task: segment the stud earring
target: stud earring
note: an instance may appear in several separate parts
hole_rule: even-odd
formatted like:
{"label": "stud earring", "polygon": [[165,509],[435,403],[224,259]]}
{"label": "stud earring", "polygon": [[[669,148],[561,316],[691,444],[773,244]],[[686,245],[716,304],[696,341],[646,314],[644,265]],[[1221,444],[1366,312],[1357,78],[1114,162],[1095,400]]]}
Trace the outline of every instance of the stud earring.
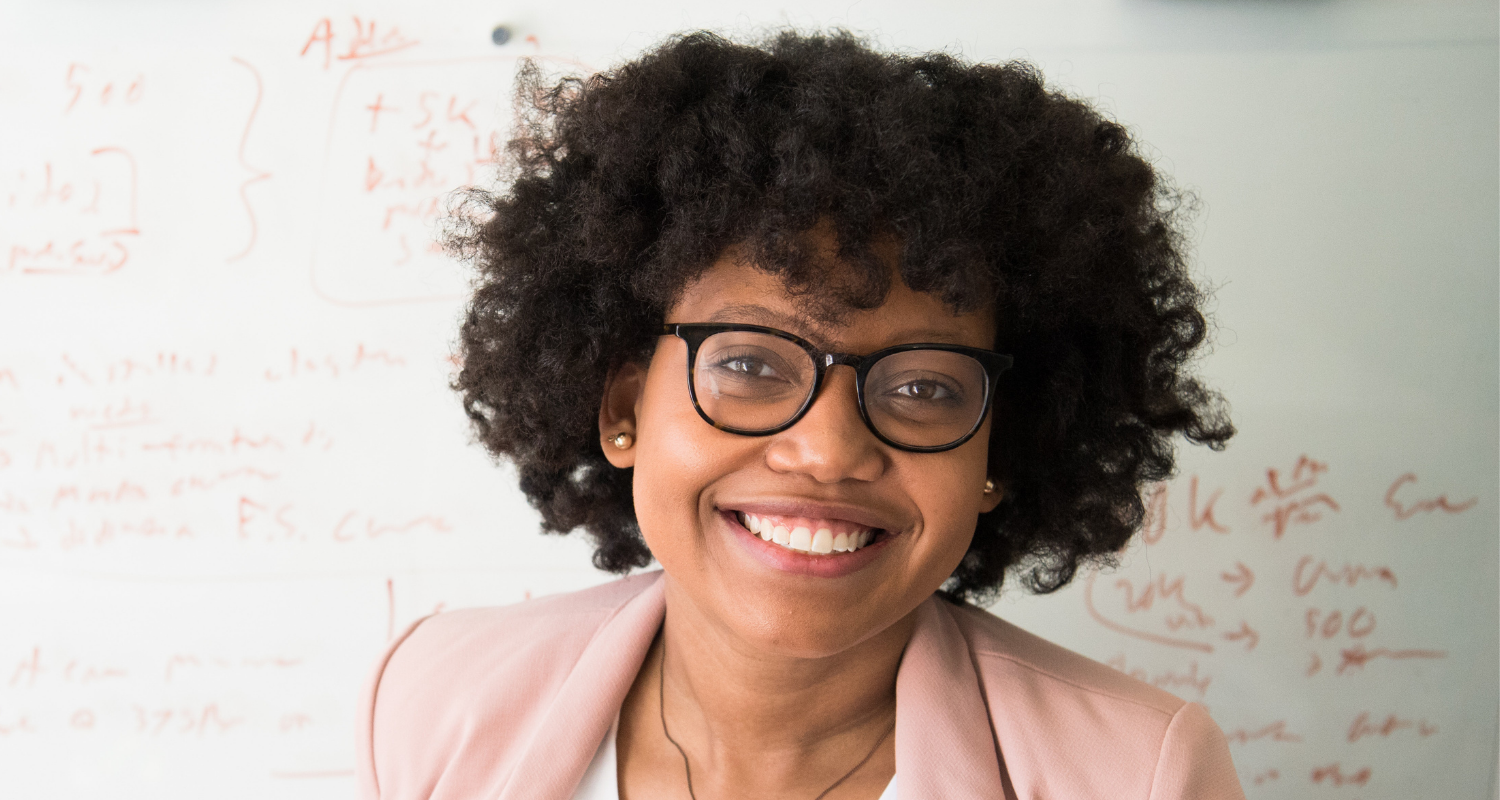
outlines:
{"label": "stud earring", "polygon": [[620,432],[609,440],[617,449],[624,450],[629,449],[633,444],[633,438],[628,432]]}
{"label": "stud earring", "polygon": [[995,482],[991,479],[986,479],[984,487],[984,495],[992,494],[995,492],[996,488]]}

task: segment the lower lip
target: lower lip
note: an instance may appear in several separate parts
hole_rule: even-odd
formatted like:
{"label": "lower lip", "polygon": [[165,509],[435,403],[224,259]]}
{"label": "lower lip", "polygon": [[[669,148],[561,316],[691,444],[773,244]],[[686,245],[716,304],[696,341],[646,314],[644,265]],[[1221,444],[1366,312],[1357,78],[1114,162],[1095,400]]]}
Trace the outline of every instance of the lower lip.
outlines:
{"label": "lower lip", "polygon": [[845,576],[861,570],[875,559],[890,540],[887,534],[878,540],[855,551],[825,554],[813,554],[792,550],[764,540],[741,525],[734,511],[720,511],[721,516],[735,539],[752,556],[769,566],[787,572],[825,578],[835,578]]}

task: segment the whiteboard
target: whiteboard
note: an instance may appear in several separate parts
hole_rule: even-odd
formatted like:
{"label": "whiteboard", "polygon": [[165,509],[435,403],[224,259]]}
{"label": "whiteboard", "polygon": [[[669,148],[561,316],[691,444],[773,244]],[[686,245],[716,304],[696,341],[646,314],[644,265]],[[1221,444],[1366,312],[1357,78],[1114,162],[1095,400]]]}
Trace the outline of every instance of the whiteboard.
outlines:
{"label": "whiteboard", "polygon": [[[392,631],[435,609],[508,602],[602,582],[581,540],[542,536],[511,475],[474,447],[448,382],[466,275],[431,248],[435,211],[448,189],[487,178],[489,153],[508,126],[510,83],[521,55],[560,71],[603,68],[682,28],[842,24],[903,49],[951,48],[975,59],[1031,58],[1056,86],[1092,99],[1139,133],[1152,160],[1203,200],[1194,228],[1194,268],[1215,292],[1216,347],[1200,370],[1229,396],[1240,434],[1223,454],[1184,448],[1180,475],[1154,493],[1152,521],[1116,570],[1087,576],[1052,597],[1007,593],[994,610],[1029,629],[1207,707],[1225,732],[1249,797],[1491,798],[1497,761],[1497,418],[1497,196],[1497,18],[1493,2],[1263,4],[1073,0],[1069,2],[748,4],[725,10],[599,2],[528,6],[449,1],[420,3],[10,3],[0,15],[0,777],[12,798],[316,798],[352,796],[354,693]],[[514,36],[500,47],[489,36],[503,22]]]}

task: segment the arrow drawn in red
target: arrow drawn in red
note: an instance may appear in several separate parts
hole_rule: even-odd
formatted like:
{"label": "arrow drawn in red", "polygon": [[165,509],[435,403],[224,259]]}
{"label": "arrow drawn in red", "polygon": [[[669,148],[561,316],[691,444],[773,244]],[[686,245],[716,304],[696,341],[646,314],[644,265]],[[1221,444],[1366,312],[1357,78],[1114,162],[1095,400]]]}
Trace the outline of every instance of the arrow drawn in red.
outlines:
{"label": "arrow drawn in red", "polygon": [[1236,562],[1237,569],[1234,573],[1228,572],[1221,573],[1221,577],[1225,582],[1242,584],[1235,592],[1235,597],[1240,597],[1250,589],[1254,582],[1254,574],[1248,567],[1241,562]]}
{"label": "arrow drawn in red", "polygon": [[1242,622],[1242,626],[1239,631],[1224,633],[1224,639],[1231,641],[1239,641],[1243,640],[1247,642],[1247,651],[1254,649],[1258,643],[1259,638],[1257,632],[1249,626],[1247,622]]}

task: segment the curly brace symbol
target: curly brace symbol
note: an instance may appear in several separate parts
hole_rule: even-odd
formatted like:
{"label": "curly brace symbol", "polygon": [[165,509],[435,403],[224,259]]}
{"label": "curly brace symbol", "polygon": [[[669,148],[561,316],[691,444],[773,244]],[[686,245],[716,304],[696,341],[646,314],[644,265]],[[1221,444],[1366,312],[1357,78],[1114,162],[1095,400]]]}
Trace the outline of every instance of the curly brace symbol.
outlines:
{"label": "curly brace symbol", "polygon": [[241,166],[253,175],[240,185],[239,193],[250,224],[250,236],[243,250],[225,260],[232,263],[247,255],[255,244],[258,230],[256,218],[246,190],[253,184],[271,177],[271,173],[257,168],[248,163],[245,158],[245,150],[251,128],[259,109],[263,93],[263,82],[257,69],[248,62],[237,57],[231,59],[250,71],[256,82],[256,95],[245,126],[239,146],[238,159]]}

